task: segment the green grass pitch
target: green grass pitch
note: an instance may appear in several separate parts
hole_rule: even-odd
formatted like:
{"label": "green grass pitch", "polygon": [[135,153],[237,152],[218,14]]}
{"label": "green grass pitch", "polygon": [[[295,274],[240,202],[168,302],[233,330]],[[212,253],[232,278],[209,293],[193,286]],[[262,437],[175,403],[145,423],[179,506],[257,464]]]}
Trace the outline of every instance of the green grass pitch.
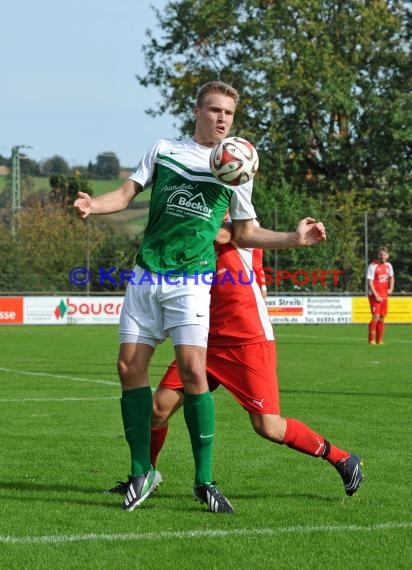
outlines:
{"label": "green grass pitch", "polygon": [[[382,569],[411,568],[411,408],[412,326],[386,326],[384,347],[366,345],[367,326],[277,326],[279,379],[283,415],[298,418],[342,448],[362,455],[365,479],[356,496],[346,497],[339,475],[328,463],[267,442],[253,433],[247,415],[221,387],[216,393],[217,429],[215,452],[215,478],[236,509],[235,516],[215,515],[191,498],[193,467],[188,436],[181,411],[171,422],[168,439],[157,465],[165,480],[155,495],[130,514],[119,509],[122,498],[101,493],[129,472],[129,452],[123,436],[119,405],[119,388],[116,371],[117,326],[0,326],[0,424],[1,428],[0,527],[0,569],[9,569],[209,569]],[[158,348],[151,364],[152,387],[156,386],[173,353],[169,342]]]}

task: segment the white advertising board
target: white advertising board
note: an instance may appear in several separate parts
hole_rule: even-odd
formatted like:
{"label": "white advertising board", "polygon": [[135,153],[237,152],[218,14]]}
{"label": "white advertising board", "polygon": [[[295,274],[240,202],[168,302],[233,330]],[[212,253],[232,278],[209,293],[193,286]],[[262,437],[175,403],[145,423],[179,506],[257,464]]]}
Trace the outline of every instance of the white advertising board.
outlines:
{"label": "white advertising board", "polygon": [[352,299],[349,297],[322,296],[317,297],[281,296],[274,297],[268,296],[266,301],[271,322],[275,324],[294,324],[298,323],[305,324],[340,324],[352,322]]}
{"label": "white advertising board", "polygon": [[59,297],[25,297],[24,304],[24,324],[118,324],[121,309],[123,301],[123,297],[87,297],[65,296]]}

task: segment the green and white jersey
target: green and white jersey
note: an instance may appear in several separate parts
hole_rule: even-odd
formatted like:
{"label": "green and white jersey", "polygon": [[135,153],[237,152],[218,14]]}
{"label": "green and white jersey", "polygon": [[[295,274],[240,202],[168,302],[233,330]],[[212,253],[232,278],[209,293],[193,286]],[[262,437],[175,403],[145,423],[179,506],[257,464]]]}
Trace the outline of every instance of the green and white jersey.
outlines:
{"label": "green and white jersey", "polygon": [[149,216],[143,240],[136,258],[137,264],[149,271],[163,273],[173,271],[183,274],[192,275],[215,270],[215,254],[213,242],[228,207],[232,220],[256,218],[255,210],[251,202],[252,182],[235,187],[223,185],[210,173],[209,160],[211,148],[202,146],[190,139],[180,141],[176,140],[161,139],[154,144],[143,157],[137,169],[129,178],[146,188],[152,185]]}

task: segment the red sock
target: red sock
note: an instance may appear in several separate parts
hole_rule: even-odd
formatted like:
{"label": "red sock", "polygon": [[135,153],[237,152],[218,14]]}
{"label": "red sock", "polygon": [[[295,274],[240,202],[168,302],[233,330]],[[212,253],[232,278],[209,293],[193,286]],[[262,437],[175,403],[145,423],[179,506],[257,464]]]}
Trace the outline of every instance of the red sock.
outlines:
{"label": "red sock", "polygon": [[155,467],[157,460],[158,455],[163,447],[167,434],[168,428],[168,424],[160,428],[151,427],[151,445],[150,449],[151,463],[153,467]]}
{"label": "red sock", "polygon": [[337,448],[325,440],[324,437],[316,433],[303,423],[298,420],[290,418],[286,418],[287,426],[283,443],[291,448],[314,457],[323,457],[334,465],[339,461],[348,457],[350,454],[343,450]]}
{"label": "red sock", "polygon": [[379,321],[378,320],[376,329],[377,335],[377,337],[376,342],[379,343],[382,341],[384,330],[384,321]]}
{"label": "red sock", "polygon": [[350,455],[347,451],[340,449],[336,447],[332,444],[328,442],[326,443],[329,443],[329,450],[323,458],[333,465],[336,465],[339,461],[346,460]]}
{"label": "red sock", "polygon": [[373,320],[371,320],[369,324],[369,342],[374,341],[375,341],[375,336],[377,325],[377,321]]}

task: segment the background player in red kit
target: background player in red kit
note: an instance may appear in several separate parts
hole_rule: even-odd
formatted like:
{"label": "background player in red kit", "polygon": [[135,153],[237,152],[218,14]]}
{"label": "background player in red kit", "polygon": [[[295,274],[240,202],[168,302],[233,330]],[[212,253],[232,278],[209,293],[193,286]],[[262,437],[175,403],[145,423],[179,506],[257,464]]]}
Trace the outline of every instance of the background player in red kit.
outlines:
{"label": "background player in red kit", "polygon": [[395,281],[393,267],[388,261],[389,257],[389,251],[387,247],[381,247],[378,252],[378,259],[370,264],[367,271],[367,276],[369,291],[368,296],[371,308],[372,318],[369,324],[369,344],[383,344],[384,320],[388,311],[388,296],[392,294]]}
{"label": "background player in red kit", "polygon": [[[262,250],[240,248],[233,242],[217,246],[217,274],[211,290],[210,321],[207,355],[207,373],[210,389],[214,390],[221,384],[230,392],[248,413],[254,430],[263,437],[277,444],[285,444],[291,448],[314,457],[321,457],[336,467],[343,481],[347,495],[355,493],[363,479],[360,458],[336,447],[297,419],[281,417],[280,412],[278,384],[276,370],[276,349],[272,326],[260,288],[262,284],[258,277],[262,275]],[[184,398],[183,387],[174,361],[169,367],[155,393],[152,421],[151,460],[154,467],[167,434],[169,418],[181,407]],[[110,491],[124,493],[124,483],[120,483]],[[206,438],[208,434],[201,434]]]}

